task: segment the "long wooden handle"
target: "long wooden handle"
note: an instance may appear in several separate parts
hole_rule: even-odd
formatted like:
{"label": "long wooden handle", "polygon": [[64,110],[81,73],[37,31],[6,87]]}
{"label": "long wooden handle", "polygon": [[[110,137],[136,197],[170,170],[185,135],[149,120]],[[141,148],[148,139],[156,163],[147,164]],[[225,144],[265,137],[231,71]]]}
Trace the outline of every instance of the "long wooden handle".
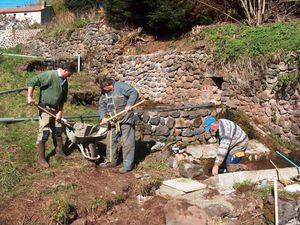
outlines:
{"label": "long wooden handle", "polygon": [[108,120],[104,123],[101,122],[100,125],[102,125],[110,121],[123,114],[140,105],[144,103],[146,100],[143,100],[131,106],[128,110],[124,110],[107,119]]}
{"label": "long wooden handle", "polygon": [[[51,116],[55,118],[56,118],[56,115],[51,112],[48,110],[35,103],[33,104],[39,109]],[[58,122],[68,127],[69,129],[74,130],[74,128],[62,118],[59,122],[58,120]]]}

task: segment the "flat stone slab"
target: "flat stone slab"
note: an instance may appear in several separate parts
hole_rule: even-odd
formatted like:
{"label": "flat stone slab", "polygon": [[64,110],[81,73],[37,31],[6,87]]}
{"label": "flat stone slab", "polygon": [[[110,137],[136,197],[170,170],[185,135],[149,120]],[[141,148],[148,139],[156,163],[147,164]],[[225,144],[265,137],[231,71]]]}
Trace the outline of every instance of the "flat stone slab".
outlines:
{"label": "flat stone slab", "polygon": [[[194,158],[199,159],[208,159],[215,158],[217,153],[218,145],[217,143],[213,144],[195,145],[188,145],[186,149],[186,152],[194,157]],[[265,155],[269,155],[270,151],[271,150],[264,145],[256,140],[250,140],[246,151],[246,155],[254,155],[259,157],[260,156]]]}
{"label": "flat stone slab", "polygon": [[217,147],[218,149],[218,144],[206,144],[204,145],[188,145],[186,149],[186,152],[192,155],[194,158],[199,159],[207,159],[214,158],[216,157]]}
{"label": "flat stone slab", "polygon": [[[233,189],[233,184],[236,183],[240,183],[247,180],[253,183],[264,180],[273,181],[275,176],[276,178],[277,176],[277,171],[274,169],[270,169],[266,170],[246,171],[242,171],[231,173],[226,173],[211,177],[205,180],[204,183],[213,188],[217,189],[221,192],[227,190]],[[294,167],[291,167],[287,168],[279,168],[278,172],[279,176],[279,180],[284,181],[290,180],[298,175],[298,170]]]}
{"label": "flat stone slab", "polygon": [[181,196],[185,194],[186,193],[182,191],[165,185],[163,183],[158,190],[155,191],[156,195],[163,197],[167,199],[174,198],[178,198],[176,197]]}
{"label": "flat stone slab", "polygon": [[250,140],[248,144],[248,145],[247,149],[245,153],[251,155],[259,155],[263,154],[265,155],[269,155],[270,151],[270,149],[263,144],[259,142],[256,140]]}
{"label": "flat stone slab", "polygon": [[198,190],[203,189],[207,187],[207,185],[191,179],[183,178],[178,178],[176,179],[175,179],[163,181],[163,185],[165,185],[186,193],[191,192]]}

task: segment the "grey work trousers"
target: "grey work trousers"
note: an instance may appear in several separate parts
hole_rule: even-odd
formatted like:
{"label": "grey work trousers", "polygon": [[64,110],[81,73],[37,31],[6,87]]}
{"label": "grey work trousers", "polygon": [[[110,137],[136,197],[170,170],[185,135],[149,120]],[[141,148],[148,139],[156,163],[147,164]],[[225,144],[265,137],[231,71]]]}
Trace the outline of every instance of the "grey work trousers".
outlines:
{"label": "grey work trousers", "polygon": [[122,148],[123,164],[123,168],[128,171],[132,169],[134,160],[135,148],[135,132],[134,125],[127,123],[122,123],[124,124],[120,124],[120,130],[121,131],[117,132],[116,127],[109,127],[109,128],[106,139],[107,146],[106,147],[106,158],[112,165],[116,165],[117,161],[117,152],[118,142],[121,137]]}

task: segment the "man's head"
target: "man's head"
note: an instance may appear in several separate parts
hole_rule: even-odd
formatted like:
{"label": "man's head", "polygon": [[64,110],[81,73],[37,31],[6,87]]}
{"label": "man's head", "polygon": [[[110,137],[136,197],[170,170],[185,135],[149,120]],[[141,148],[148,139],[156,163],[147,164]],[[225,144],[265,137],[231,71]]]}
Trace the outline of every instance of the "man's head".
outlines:
{"label": "man's head", "polygon": [[113,86],[113,84],[115,81],[111,78],[103,76],[98,76],[95,80],[95,84],[100,87],[101,91],[106,92],[108,92],[112,90]]}
{"label": "man's head", "polygon": [[76,67],[73,63],[69,63],[71,64],[66,65],[61,68],[61,74],[64,79],[68,77],[69,77],[76,72]]}
{"label": "man's head", "polygon": [[208,131],[216,132],[218,130],[219,124],[215,117],[209,116],[205,118],[204,123],[205,128],[205,132],[210,132]]}

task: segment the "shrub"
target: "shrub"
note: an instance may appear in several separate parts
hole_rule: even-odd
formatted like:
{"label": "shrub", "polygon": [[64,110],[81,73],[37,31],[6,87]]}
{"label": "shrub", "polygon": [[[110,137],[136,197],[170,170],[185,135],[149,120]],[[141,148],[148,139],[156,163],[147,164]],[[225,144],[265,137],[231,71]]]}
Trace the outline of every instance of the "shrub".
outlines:
{"label": "shrub", "polygon": [[195,0],[141,0],[137,1],[133,0],[104,0],[104,7],[106,14],[107,21],[113,26],[118,27],[130,26],[135,27],[142,27],[147,32],[155,34],[181,34],[186,31],[191,29],[192,25],[203,24],[209,24],[229,17],[229,11],[236,13],[236,10],[231,8],[238,5],[226,0],[221,2],[216,0],[208,1],[209,0],[204,0],[200,2]]}
{"label": "shrub", "polygon": [[76,13],[77,14],[81,13],[88,10],[96,7],[96,4],[100,1],[94,0],[64,0],[64,4],[66,8]]}

